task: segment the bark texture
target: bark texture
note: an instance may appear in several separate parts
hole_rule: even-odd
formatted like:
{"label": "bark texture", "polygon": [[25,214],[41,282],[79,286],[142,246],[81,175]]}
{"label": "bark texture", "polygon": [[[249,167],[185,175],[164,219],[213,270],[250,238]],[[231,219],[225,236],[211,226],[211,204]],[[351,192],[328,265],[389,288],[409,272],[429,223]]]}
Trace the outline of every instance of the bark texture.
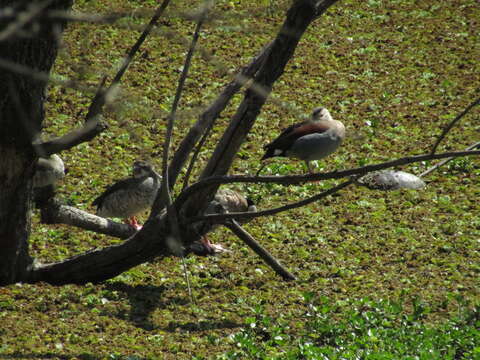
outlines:
{"label": "bark texture", "polygon": [[[44,106],[46,82],[34,78],[27,74],[22,74],[0,69],[0,133],[0,182],[2,189],[0,193],[0,261],[0,284],[6,284],[21,280],[29,270],[32,261],[28,254],[28,239],[30,231],[31,189],[34,166],[37,156],[33,150],[31,143],[40,131],[44,115]],[[30,21],[18,27],[20,31],[13,32],[0,43],[0,53],[4,60],[25,66],[35,71],[49,73],[57,54],[58,44],[57,35],[63,28],[63,24],[41,21],[36,21],[36,16],[32,16]],[[43,3],[39,1],[0,1],[0,8],[14,7],[17,12],[34,12],[41,13],[38,9]],[[41,11],[58,10],[68,10],[72,1],[53,1]],[[19,20],[15,18],[10,21],[0,24],[0,32]]]}

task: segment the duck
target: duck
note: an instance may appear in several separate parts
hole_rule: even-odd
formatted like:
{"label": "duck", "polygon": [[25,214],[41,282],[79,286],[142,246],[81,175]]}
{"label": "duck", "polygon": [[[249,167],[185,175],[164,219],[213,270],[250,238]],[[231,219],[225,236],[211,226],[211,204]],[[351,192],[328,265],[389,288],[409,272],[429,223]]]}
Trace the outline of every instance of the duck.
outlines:
{"label": "duck", "polygon": [[120,180],[110,186],[99,196],[91,204],[97,207],[96,215],[103,217],[114,217],[123,218],[125,222],[137,230],[143,228],[138,222],[136,218],[137,214],[151,207],[153,204],[161,184],[162,177],[155,171],[152,165],[144,161],[134,161],[132,169],[133,176],[125,179]]}
{"label": "duck", "polygon": [[[215,195],[214,199],[209,204],[204,213],[205,215],[214,214],[221,214],[241,212],[256,212],[257,208],[253,201],[249,198],[236,191],[229,189],[219,189]],[[220,245],[211,243],[206,235],[203,235],[200,241],[202,249],[194,245],[191,250],[198,254],[204,251],[208,254],[212,254],[229,251]],[[221,225],[215,224],[205,232],[209,232],[216,229]],[[244,224],[251,220],[243,220],[239,223]]]}
{"label": "duck", "polygon": [[48,157],[39,157],[36,163],[35,168],[35,172],[33,178],[33,188],[36,189],[44,187],[50,185],[55,185],[59,181],[65,177],[65,168],[63,160],[57,154],[53,154]]}
{"label": "duck", "polygon": [[345,127],[342,122],[333,119],[329,111],[323,107],[316,107],[312,113],[310,119],[294,124],[283,130],[281,134],[274,140],[268,144],[264,146],[265,153],[261,160],[264,160],[273,157],[280,157],[297,158],[302,160],[306,163],[309,173],[314,174],[309,163],[313,160],[319,160],[333,153],[341,144],[345,137]]}

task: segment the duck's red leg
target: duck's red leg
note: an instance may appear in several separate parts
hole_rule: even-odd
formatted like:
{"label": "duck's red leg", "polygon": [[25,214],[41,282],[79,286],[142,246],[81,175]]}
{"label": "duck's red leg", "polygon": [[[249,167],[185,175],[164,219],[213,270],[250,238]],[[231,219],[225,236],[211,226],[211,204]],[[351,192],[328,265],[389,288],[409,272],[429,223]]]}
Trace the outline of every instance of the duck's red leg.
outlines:
{"label": "duck's red leg", "polygon": [[201,239],[201,242],[208,251],[208,252],[213,254],[221,252],[228,252],[231,251],[227,249],[220,245],[214,244],[212,244],[209,240],[205,234]]}
{"label": "duck's red leg", "polygon": [[128,224],[134,228],[134,229],[139,230],[142,228],[142,225],[139,224],[135,216],[133,216],[129,218],[124,220],[125,223]]}

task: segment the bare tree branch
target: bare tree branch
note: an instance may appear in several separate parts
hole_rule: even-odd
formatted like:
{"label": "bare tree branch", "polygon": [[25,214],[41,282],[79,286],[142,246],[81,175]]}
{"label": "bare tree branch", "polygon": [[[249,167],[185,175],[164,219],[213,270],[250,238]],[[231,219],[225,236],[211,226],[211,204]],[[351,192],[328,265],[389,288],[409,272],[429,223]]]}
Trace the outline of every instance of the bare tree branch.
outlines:
{"label": "bare tree branch", "polygon": [[243,78],[249,78],[255,74],[266,57],[271,47],[272,43],[270,43],[261,50],[261,51],[248,65],[244,67],[230,83],[226,85],[222,92],[217,98],[199,117],[196,123],[192,126],[187,134],[182,141],[171,162],[169,170],[169,179],[170,189],[175,184],[176,180],[188,157],[202,135],[207,128],[212,127],[215,121],[228,104],[233,96],[239,91],[244,82]]}
{"label": "bare tree branch", "polygon": [[120,244],[116,244],[102,249],[94,249],[90,251],[70,258],[63,261],[49,264],[36,264],[22,281],[29,282],[45,281],[57,285],[69,283],[83,284],[87,282],[97,282],[106,280],[120,274],[125,271],[131,268],[157,256],[164,256],[172,254],[167,244],[166,237],[168,233],[165,217],[157,217],[146,222],[141,230]]}
{"label": "bare tree branch", "polygon": [[[285,21],[275,39],[265,61],[255,77],[255,86],[264,87],[266,95],[270,93],[273,83],[281,76],[288,61],[292,57],[301,37],[309,25],[316,17],[316,9],[312,1],[304,0],[299,0],[294,2],[288,11]],[[222,175],[228,171],[239,148],[250,131],[262,107],[266,100],[265,96],[249,88],[246,92],[244,99],[216,147],[207,165],[201,175],[201,179],[205,179],[214,175]],[[203,208],[212,199],[218,188],[219,184],[212,184],[212,186],[206,187],[197,193],[189,199],[189,204],[186,208],[184,216],[190,217],[203,212]],[[329,6],[336,0],[324,0],[323,2]]]}
{"label": "bare tree branch", "polygon": [[73,226],[99,233],[123,239],[129,238],[137,232],[132,226],[115,222],[86,212],[71,206],[64,205],[55,200],[53,200],[41,208],[41,221],[46,224],[64,224]]}
{"label": "bare tree branch", "polygon": [[357,168],[323,173],[302,175],[280,176],[253,176],[233,175],[215,176],[207,178],[193,184],[183,191],[175,201],[175,205],[179,210],[189,198],[195,193],[206,187],[216,184],[216,185],[234,183],[274,183],[286,185],[298,184],[315,181],[333,179],[337,179],[354,176],[361,176],[374,171],[385,169],[391,167],[405,165],[413,163],[435,159],[453,158],[467,156],[480,155],[480,150],[466,151],[450,152],[435,154],[427,154],[405,157],[377,164],[369,165]]}
{"label": "bare tree branch", "polygon": [[221,214],[212,214],[199,216],[188,219],[183,223],[188,224],[200,221],[206,221],[216,223],[223,223],[228,220],[250,220],[254,218],[265,216],[271,216],[276,214],[282,212],[305,206],[335,193],[355,182],[353,180],[349,180],[342,183],[323,192],[306,199],[276,208],[254,212],[244,212]]}
{"label": "bare tree branch", "polygon": [[[162,171],[163,179],[161,188],[157,197],[156,203],[164,202],[168,207],[171,203],[170,187],[169,185],[168,162],[170,145],[173,135],[173,125],[174,125],[177,108],[181,97],[192,59],[199,36],[200,30],[203,24],[208,8],[206,5],[197,23],[181,74],[172,106],[171,112],[168,118],[167,129],[163,148],[162,165]],[[159,206],[158,209],[153,212],[154,215],[163,209]]]}
{"label": "bare tree branch", "polygon": [[243,228],[234,220],[229,221],[223,225],[228,228],[238,237],[243,241],[258,255],[279,275],[286,280],[296,280],[296,277],[284,267],[265,249]]}
{"label": "bare tree branch", "polygon": [[88,122],[81,128],[70,132],[60,137],[44,142],[32,143],[35,151],[43,156],[48,156],[52,154],[67,150],[81,143],[89,141],[108,128],[107,124],[100,122]]}
{"label": "bare tree branch", "polygon": [[108,126],[100,121],[100,116],[104,106],[107,101],[124,74],[135,55],[149,34],[168,5],[171,0],[164,0],[157,10],[147,26],[136,42],[129,51],[122,64],[109,87],[105,91],[102,86],[97,91],[87,113],[85,124],[82,128],[73,131],[63,136],[44,142],[33,144],[38,153],[44,154],[48,156],[54,153],[58,153],[62,151],[67,150],[83,142],[91,140],[106,129]]}
{"label": "bare tree branch", "polygon": [[[441,161],[435,165],[431,167],[419,175],[417,176],[422,177],[423,177],[429,174],[440,167],[444,165],[455,158],[456,157],[450,157]],[[465,151],[472,150],[476,148],[480,147],[480,142],[476,142],[465,149]]]}
{"label": "bare tree branch", "polygon": [[476,100],[466,107],[464,111],[463,111],[454,118],[443,131],[435,143],[431,151],[431,154],[434,154],[436,152],[437,148],[442,140],[444,139],[447,134],[459,120],[460,120],[474,107],[479,104],[480,104],[480,98],[476,99]]}
{"label": "bare tree branch", "polygon": [[[51,199],[40,208],[41,222],[45,224],[59,224],[71,226],[121,239],[127,239],[136,234],[138,232],[133,227],[127,224],[120,223],[101,217],[92,214],[71,206],[65,205],[55,199]],[[178,249],[174,247],[183,245],[179,242],[176,244],[166,244],[173,255],[182,256],[184,252],[187,253],[192,252],[196,253],[196,246],[191,247],[187,244],[186,249]]]}

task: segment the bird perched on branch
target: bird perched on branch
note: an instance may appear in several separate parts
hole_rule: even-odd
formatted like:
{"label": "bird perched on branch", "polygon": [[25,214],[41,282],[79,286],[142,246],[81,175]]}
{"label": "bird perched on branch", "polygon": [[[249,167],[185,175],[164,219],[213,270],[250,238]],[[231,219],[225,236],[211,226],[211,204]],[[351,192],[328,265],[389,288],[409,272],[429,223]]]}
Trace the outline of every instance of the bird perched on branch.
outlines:
{"label": "bird perched on branch", "polygon": [[65,169],[64,164],[61,158],[57,154],[53,154],[48,157],[39,157],[36,164],[34,177],[33,178],[33,188],[39,188],[44,187],[49,185],[53,185],[63,178],[64,178],[65,174]]}
{"label": "bird perched on branch", "polygon": [[[215,195],[214,199],[209,204],[205,212],[206,215],[211,214],[222,214],[242,212],[254,212],[258,210],[252,200],[233,190],[227,189],[219,189]],[[201,241],[202,244],[207,253],[213,253],[225,251],[227,250],[220,245],[213,244],[209,241],[206,235],[203,235]],[[209,232],[217,228],[220,225],[216,224],[206,231],[204,228],[203,232]],[[240,223],[247,223],[248,221],[240,221]]]}
{"label": "bird perched on branch", "polygon": [[314,108],[310,119],[299,123],[294,124],[287,128],[272,142],[264,146],[265,153],[261,160],[273,157],[282,157],[297,158],[305,161],[309,172],[312,173],[309,161],[322,159],[336,150],[340,145],[345,137],[345,128],[342,122],[333,119],[328,110],[322,107]]}
{"label": "bird perched on branch", "polygon": [[126,223],[138,230],[142,228],[136,219],[135,215],[151,207],[156,197],[157,192],[161,184],[162,177],[156,173],[153,167],[145,161],[135,161],[133,165],[133,176],[119,181],[108,187],[104,193],[94,200],[92,204],[97,206],[97,215],[104,217],[115,217],[124,218]]}
{"label": "bird perched on branch", "polygon": [[48,203],[49,200],[55,196],[55,189],[57,182],[64,178],[66,171],[62,160],[57,154],[53,154],[48,157],[39,157],[35,165],[35,172],[33,178],[33,197],[36,207],[41,208]]}

